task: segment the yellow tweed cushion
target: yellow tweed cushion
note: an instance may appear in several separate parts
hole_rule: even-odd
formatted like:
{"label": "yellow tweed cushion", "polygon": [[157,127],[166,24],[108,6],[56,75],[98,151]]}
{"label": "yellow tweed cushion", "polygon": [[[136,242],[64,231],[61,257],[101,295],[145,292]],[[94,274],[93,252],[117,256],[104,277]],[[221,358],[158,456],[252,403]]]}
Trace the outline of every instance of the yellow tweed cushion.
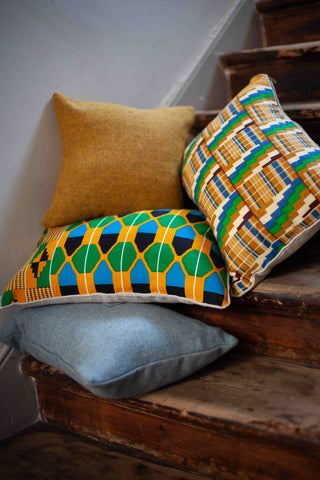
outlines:
{"label": "yellow tweed cushion", "polygon": [[80,101],[55,93],[53,98],[62,141],[62,162],[60,174],[50,207],[42,221],[42,225],[47,228],[114,214],[124,214],[143,209],[166,208],[181,208],[183,204],[183,196],[180,177],[180,170],[187,133],[194,120],[194,107],[174,107],[145,110],[107,103],[89,102]]}

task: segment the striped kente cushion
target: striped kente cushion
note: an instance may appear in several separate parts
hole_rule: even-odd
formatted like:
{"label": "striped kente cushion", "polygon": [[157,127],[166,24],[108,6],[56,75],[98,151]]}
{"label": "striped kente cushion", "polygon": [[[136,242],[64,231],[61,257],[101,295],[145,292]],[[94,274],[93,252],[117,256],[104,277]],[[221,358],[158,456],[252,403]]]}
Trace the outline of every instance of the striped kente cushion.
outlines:
{"label": "striped kente cushion", "polygon": [[267,75],[256,75],[250,82],[192,142],[186,149],[182,172],[183,183],[189,195],[205,215],[213,230],[228,267],[233,295],[240,296],[250,290],[276,265],[293,253],[320,228],[320,150],[301,127],[292,121],[282,110],[272,83]]}

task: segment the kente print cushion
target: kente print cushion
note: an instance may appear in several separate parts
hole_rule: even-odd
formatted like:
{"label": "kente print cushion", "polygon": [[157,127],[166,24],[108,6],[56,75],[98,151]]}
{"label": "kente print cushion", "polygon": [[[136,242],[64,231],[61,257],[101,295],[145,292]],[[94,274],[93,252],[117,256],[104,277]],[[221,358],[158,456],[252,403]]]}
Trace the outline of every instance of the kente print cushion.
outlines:
{"label": "kente print cushion", "polygon": [[177,302],[205,304],[212,307],[223,308],[229,304],[228,277],[224,262],[210,227],[200,211],[183,210],[165,210],[141,211],[123,216],[104,217],[90,221],[50,229],[45,233],[32,257],[10,282],[2,297],[2,307],[14,303],[34,302],[43,303],[96,301],[101,302],[127,301],[140,302]]}
{"label": "kente print cushion", "polygon": [[182,171],[183,183],[189,195],[205,215],[212,228],[226,262],[231,278],[232,293],[239,297],[255,286],[276,265],[293,253],[320,228],[320,150],[301,127],[290,120],[281,108],[273,86],[267,75],[257,75],[187,147]]}
{"label": "kente print cushion", "polygon": [[124,214],[144,209],[167,208],[183,208],[183,192],[180,175],[180,171],[187,134],[194,120],[194,108],[185,106],[150,109],[140,109],[108,103],[79,101],[55,92],[53,99],[62,142],[62,158],[61,169],[50,207],[43,218],[42,225],[46,228],[58,226],[115,214]]}

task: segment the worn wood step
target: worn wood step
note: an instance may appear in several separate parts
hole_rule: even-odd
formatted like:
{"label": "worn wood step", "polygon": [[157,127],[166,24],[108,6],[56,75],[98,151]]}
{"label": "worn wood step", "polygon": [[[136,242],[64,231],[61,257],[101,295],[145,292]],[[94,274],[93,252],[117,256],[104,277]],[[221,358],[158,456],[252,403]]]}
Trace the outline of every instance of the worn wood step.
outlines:
{"label": "worn wood step", "polygon": [[320,95],[320,41],[304,43],[290,45],[284,45],[280,47],[268,47],[227,54],[220,57],[220,62],[225,72],[228,86],[228,92],[230,99],[240,91],[249,81],[252,76],[261,73],[268,74],[275,82],[278,96],[281,103],[304,102],[310,102],[319,101]]}
{"label": "worn wood step", "polygon": [[263,39],[266,46],[315,41],[320,39],[320,1],[316,0],[268,0],[264,1],[260,1],[256,3],[256,11],[260,14],[262,23]]}
{"label": "worn wood step", "polygon": [[38,362],[29,357],[23,362],[23,373],[35,377],[42,416],[45,421],[113,445],[117,445],[162,461],[222,480],[291,480],[317,479],[320,469],[320,369],[263,357],[247,356],[238,354],[227,354],[210,366],[185,380],[140,397],[122,400],[106,400],[93,395],[60,372]]}
{"label": "worn wood step", "polygon": [[[282,105],[283,109],[292,120],[300,124],[306,131],[309,135],[316,143],[320,144],[320,102],[314,102],[312,103],[295,103]],[[198,112],[195,116],[195,120],[189,135],[189,140],[202,131],[207,125],[211,121],[219,114],[219,110],[213,110],[211,111]]]}
{"label": "worn wood step", "polygon": [[53,427],[43,423],[39,423],[7,440],[0,442],[0,478],[4,480],[24,480],[28,479],[37,480],[128,480],[196,480],[207,479],[208,477],[183,471],[160,463],[155,463],[128,454],[124,449],[117,451],[98,442],[59,428]]}

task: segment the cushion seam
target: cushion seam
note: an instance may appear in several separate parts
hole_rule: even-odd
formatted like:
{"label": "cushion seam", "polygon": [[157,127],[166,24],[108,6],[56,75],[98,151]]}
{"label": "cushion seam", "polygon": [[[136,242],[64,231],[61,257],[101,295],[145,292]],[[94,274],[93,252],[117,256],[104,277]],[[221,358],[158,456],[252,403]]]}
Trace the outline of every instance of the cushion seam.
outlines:
{"label": "cushion seam", "polygon": [[[144,368],[150,367],[154,365],[167,362],[181,359],[197,355],[203,356],[209,353],[213,353],[220,348],[223,348],[223,353],[229,349],[232,348],[222,344],[218,344],[214,349],[208,349],[204,351],[195,351],[185,354],[178,355],[173,357],[169,357],[156,361],[150,362],[140,365],[133,369],[125,372],[118,376],[112,377],[106,381],[102,382],[88,382],[92,385],[98,386],[104,384],[110,383],[116,380],[120,380],[126,376],[135,373]],[[42,346],[35,343],[26,335],[29,341],[40,349],[57,357],[63,361],[75,374],[79,378],[83,378],[82,375],[78,374],[72,365],[62,357],[59,353],[46,349]]]}

